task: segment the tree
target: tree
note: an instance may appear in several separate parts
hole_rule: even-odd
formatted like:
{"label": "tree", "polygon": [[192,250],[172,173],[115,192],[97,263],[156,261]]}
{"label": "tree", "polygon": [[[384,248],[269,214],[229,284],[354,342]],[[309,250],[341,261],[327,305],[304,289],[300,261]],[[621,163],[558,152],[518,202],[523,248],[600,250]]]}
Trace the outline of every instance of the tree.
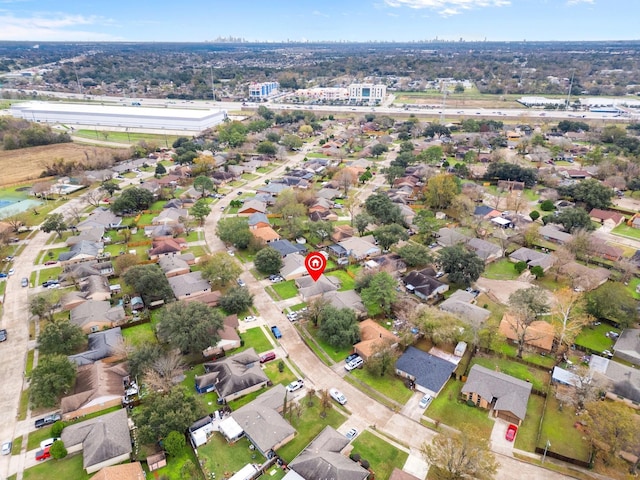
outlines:
{"label": "tree", "polygon": [[282,255],[276,250],[268,246],[260,250],[256,255],[254,262],[256,269],[263,274],[277,274],[283,266]]}
{"label": "tree", "polygon": [[281,141],[282,145],[286,147],[289,150],[296,150],[301,148],[303,144],[303,140],[299,136],[291,134],[288,134],[283,137]]}
{"label": "tree", "polygon": [[429,464],[437,468],[436,478],[442,480],[460,480],[470,478],[481,480],[490,480],[494,478],[497,471],[498,465],[493,454],[490,449],[489,443],[474,426],[466,426],[464,434],[460,433],[441,433],[434,438],[431,444],[425,443],[422,447],[422,453]]}
{"label": "tree", "polygon": [[528,287],[530,288],[516,290],[509,297],[509,305],[511,308],[511,313],[507,318],[509,326],[514,332],[518,346],[517,351],[517,357],[522,358],[524,348],[527,343],[540,338],[542,334],[532,333],[529,329],[533,323],[537,321],[539,316],[548,313],[550,309],[547,298],[546,292],[540,287]]}
{"label": "tree", "polygon": [[524,182],[526,187],[530,188],[535,185],[537,178],[537,171],[532,168],[524,168],[512,163],[500,162],[489,163],[487,171],[484,176],[485,179],[490,180],[494,179],[503,180],[512,180]]}
{"label": "tree", "polygon": [[163,446],[168,455],[175,457],[178,457],[184,450],[186,446],[186,440],[184,434],[174,430],[170,432],[166,437],[163,442]]}
{"label": "tree", "polygon": [[374,236],[383,250],[387,250],[394,244],[402,240],[408,240],[409,236],[405,228],[397,223],[392,223],[394,224],[385,225],[379,228],[375,231]]}
{"label": "tree", "polygon": [[219,311],[200,302],[186,302],[180,301],[169,305],[165,308],[161,319],[158,325],[158,334],[161,339],[169,342],[184,353],[199,353],[211,346],[216,344],[219,339],[218,331],[223,325],[223,317]]}
{"label": "tree", "polygon": [[609,387],[609,381],[602,375],[594,376],[588,365],[581,364],[572,369],[573,377],[571,388],[567,389],[556,388],[556,397],[561,403],[571,405],[579,411],[584,410],[586,404],[598,400],[601,396]]}
{"label": "tree", "polygon": [[391,340],[388,339],[378,342],[373,346],[371,355],[365,365],[368,371],[373,375],[383,377],[389,372],[393,372],[393,367],[395,364],[398,357],[398,352],[392,344]]}
{"label": "tree", "polygon": [[537,265],[531,267],[530,271],[532,275],[534,275],[536,279],[539,279],[543,277],[544,275],[544,270],[541,266]]}
{"label": "tree", "polygon": [[246,141],[247,135],[247,128],[241,121],[232,121],[220,125],[218,128],[218,138],[221,143],[226,143],[229,147],[234,148],[241,146]]}
{"label": "tree", "polygon": [[205,415],[204,410],[194,397],[184,389],[180,387],[176,387],[165,395],[155,394],[150,395],[140,407],[134,410],[133,415],[135,423],[138,427],[138,433],[141,444],[152,444],[167,437],[171,431],[183,432],[195,421]]}
{"label": "tree", "polygon": [[227,285],[230,281],[236,280],[243,271],[235,260],[225,252],[219,252],[207,257],[199,263],[202,265],[202,276],[211,282],[211,283],[223,286]]}
{"label": "tree", "polygon": [[305,319],[312,322],[315,327],[317,327],[321,321],[323,312],[325,308],[329,305],[329,301],[321,296],[311,301],[308,305],[306,310],[304,314]]}
{"label": "tree", "polygon": [[131,213],[146,209],[150,206],[154,199],[153,195],[150,191],[143,188],[131,187],[122,192],[111,205],[111,210],[115,213]]}
{"label": "tree", "polygon": [[594,208],[605,209],[611,204],[611,200],[615,195],[615,191],[598,180],[593,178],[589,178],[577,183],[573,185],[558,187],[558,194],[563,197],[569,197],[578,202],[584,203],[587,212]]}
{"label": "tree", "polygon": [[362,236],[366,230],[366,229],[370,223],[373,223],[374,219],[372,216],[366,213],[358,213],[353,219],[353,223],[360,236]]}
{"label": "tree", "polygon": [[543,211],[547,212],[555,210],[555,205],[553,201],[548,199],[546,199],[540,203],[540,209]]}
{"label": "tree", "polygon": [[586,294],[586,312],[598,319],[605,319],[617,324],[622,328],[628,328],[633,324],[636,318],[636,302],[624,285],[617,282],[607,282],[596,289]]}
{"label": "tree", "polygon": [[39,358],[38,364],[33,370],[31,374],[30,385],[30,400],[34,407],[54,407],[58,402],[60,397],[65,394],[70,393],[75,381],[76,371],[76,366],[64,355],[47,355]]}
{"label": "tree", "polygon": [[186,367],[182,355],[176,350],[172,350],[158,356],[148,365],[143,374],[143,384],[153,391],[158,392],[167,392],[171,390],[175,384],[179,382],[182,375]]}
{"label": "tree", "polygon": [[585,310],[585,303],[583,295],[574,291],[569,288],[564,288],[555,292],[551,310],[551,322],[554,327],[559,348],[565,350],[572,346],[576,337],[582,332],[583,327],[591,323],[593,319]]}
{"label": "tree", "polygon": [[426,200],[432,208],[441,209],[447,208],[453,200],[460,192],[460,183],[459,178],[451,174],[443,174],[445,173],[433,176],[428,180],[425,194]]}
{"label": "tree", "polygon": [[411,315],[415,324],[431,342],[437,345],[456,342],[462,339],[463,332],[467,326],[459,318],[452,314],[430,306],[420,306],[416,311],[415,309]]}
{"label": "tree", "polygon": [[201,175],[196,177],[193,184],[194,189],[200,192],[201,197],[204,197],[206,192],[214,190],[214,185],[212,179],[205,175]]}
{"label": "tree", "polygon": [[158,176],[163,175],[167,173],[167,171],[165,167],[162,163],[158,163],[156,166],[155,171],[155,175]]}
{"label": "tree", "polygon": [[65,447],[63,442],[60,440],[56,440],[50,447],[49,451],[52,457],[57,460],[61,459],[66,457],[68,453]]}
{"label": "tree", "polygon": [[40,318],[41,319],[47,318],[52,323],[54,313],[57,307],[56,306],[60,298],[60,294],[57,292],[45,292],[29,299],[29,310],[31,314]]}
{"label": "tree", "polygon": [[553,223],[561,224],[566,232],[571,233],[578,229],[584,229],[588,231],[594,230],[594,226],[592,224],[588,213],[584,209],[576,207],[576,208],[562,210],[559,214],[554,217]]}
{"label": "tree", "polygon": [[540,212],[539,212],[536,210],[532,210],[529,215],[530,219],[535,222],[539,217],[540,219]]}
{"label": "tree", "polygon": [[217,235],[223,242],[234,245],[237,248],[242,249],[246,249],[249,245],[253,236],[250,231],[247,218],[241,217],[228,217],[220,220],[217,225],[216,230]]}
{"label": "tree", "polygon": [[421,162],[433,164],[438,163],[442,161],[444,156],[444,152],[442,147],[436,145],[429,147],[420,153],[417,158]]}
{"label": "tree", "polygon": [[408,267],[422,267],[431,264],[433,260],[430,249],[422,245],[411,242],[409,242],[397,250],[397,252]]}
{"label": "tree", "polygon": [[165,303],[174,298],[173,292],[166,277],[160,268],[154,264],[138,265],[132,267],[127,270],[123,277],[124,281],[140,294],[147,306],[155,301],[163,300]]}
{"label": "tree", "polygon": [[310,234],[319,238],[321,242],[325,241],[326,239],[330,237],[333,230],[333,223],[328,220],[319,220],[317,221],[310,221],[307,223],[308,229]]}
{"label": "tree", "polygon": [[64,219],[64,216],[60,213],[55,213],[49,215],[41,225],[40,229],[46,233],[49,233],[53,231],[57,233],[59,237],[62,237],[62,232],[68,229],[68,226]]}
{"label": "tree", "polygon": [[429,243],[432,239],[437,231],[444,226],[445,222],[436,218],[435,214],[433,211],[426,209],[420,209],[415,216],[412,223],[417,227],[418,231],[423,237],[423,243]]}
{"label": "tree", "polygon": [[349,347],[358,341],[360,333],[358,323],[354,311],[348,308],[338,309],[330,305],[323,307],[319,332],[319,336],[329,344],[336,349]]}
{"label": "tree", "polygon": [[163,353],[162,349],[158,343],[146,342],[144,343],[140,343],[133,351],[128,354],[127,358],[130,374],[132,378],[141,377]]}
{"label": "tree", "polygon": [[114,265],[114,270],[116,275],[120,276],[124,274],[128,269],[138,264],[141,259],[135,254],[126,253],[118,256],[115,260]]}
{"label": "tree", "polygon": [[291,189],[282,192],[278,197],[273,208],[274,213],[279,213],[282,217],[281,234],[289,238],[295,238],[303,233],[304,219],[307,214],[307,206],[296,198],[296,193]]}
{"label": "tree", "polygon": [[519,275],[527,269],[527,263],[524,261],[518,261],[514,266],[514,268]]}
{"label": "tree", "polygon": [[376,158],[385,153],[388,152],[388,147],[385,145],[380,143],[376,143],[371,149],[371,154]]}
{"label": "tree", "polygon": [[384,170],[385,174],[385,178],[391,187],[397,178],[401,178],[404,174],[406,169],[402,166],[390,166]]}
{"label": "tree", "polygon": [[230,314],[236,314],[246,310],[253,305],[253,296],[247,288],[237,286],[230,289],[219,300],[220,307]]}
{"label": "tree", "polygon": [[636,449],[640,431],[639,423],[635,419],[635,411],[622,402],[612,401],[595,401],[587,404],[586,409],[588,413],[587,420],[587,425],[592,445],[596,451],[596,455],[607,465],[616,464],[621,451],[630,448]]}
{"label": "tree", "polygon": [[368,197],[365,202],[365,206],[366,212],[375,218],[377,223],[382,224],[388,224],[395,223],[404,224],[402,214],[398,205],[393,203],[387,195],[383,193],[376,193]]}
{"label": "tree", "polygon": [[391,307],[397,298],[397,282],[389,273],[382,271],[373,275],[366,288],[363,288],[361,292],[361,298],[370,315],[374,315],[381,310],[388,315],[391,313]]}
{"label": "tree", "polygon": [[467,287],[477,280],[484,270],[485,266],[484,261],[473,252],[467,250],[463,245],[455,245],[448,247],[444,247],[440,250],[438,258],[443,271],[449,275],[449,280],[454,283],[462,285]]}
{"label": "tree", "polygon": [[357,179],[356,174],[352,169],[342,168],[336,172],[332,179],[339,187],[343,189],[344,196],[347,196],[350,187],[357,183]]}
{"label": "tree", "polygon": [[120,188],[118,184],[115,180],[105,180],[107,181],[103,181],[100,187],[103,190],[110,196],[113,196],[114,192],[118,190],[120,190]]}
{"label": "tree", "polygon": [[204,199],[199,199],[189,210],[190,215],[194,217],[198,222],[200,226],[202,226],[207,216],[211,213],[211,209],[207,203]]}
{"label": "tree", "polygon": [[269,141],[262,141],[257,145],[256,149],[257,153],[264,155],[273,156],[276,154],[277,150],[276,145],[273,143]]}
{"label": "tree", "polygon": [[41,355],[55,354],[66,355],[70,355],[77,352],[79,347],[85,343],[86,339],[84,334],[79,326],[73,324],[67,319],[49,321],[43,328],[38,337],[38,348]]}

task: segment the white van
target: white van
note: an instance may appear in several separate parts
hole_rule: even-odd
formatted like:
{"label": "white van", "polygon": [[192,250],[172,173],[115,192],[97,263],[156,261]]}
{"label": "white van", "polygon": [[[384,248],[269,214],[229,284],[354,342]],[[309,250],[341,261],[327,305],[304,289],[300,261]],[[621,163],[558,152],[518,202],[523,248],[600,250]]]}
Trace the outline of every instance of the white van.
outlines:
{"label": "white van", "polygon": [[359,356],[349,362],[345,365],[345,370],[350,371],[354,369],[359,368],[363,366],[364,362],[362,358]]}

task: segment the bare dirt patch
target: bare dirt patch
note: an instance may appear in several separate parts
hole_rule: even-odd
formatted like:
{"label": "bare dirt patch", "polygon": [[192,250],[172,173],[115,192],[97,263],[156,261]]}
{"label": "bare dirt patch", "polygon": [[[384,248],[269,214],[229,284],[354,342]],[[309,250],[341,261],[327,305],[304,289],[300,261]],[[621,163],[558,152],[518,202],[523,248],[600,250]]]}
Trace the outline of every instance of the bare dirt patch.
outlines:
{"label": "bare dirt patch", "polygon": [[117,149],[64,143],[60,144],[35,147],[6,151],[0,151],[0,185],[6,186],[37,179],[44,169],[45,165],[56,159],[62,158],[66,161],[87,162],[87,155],[89,159],[102,155],[126,154],[129,149]]}

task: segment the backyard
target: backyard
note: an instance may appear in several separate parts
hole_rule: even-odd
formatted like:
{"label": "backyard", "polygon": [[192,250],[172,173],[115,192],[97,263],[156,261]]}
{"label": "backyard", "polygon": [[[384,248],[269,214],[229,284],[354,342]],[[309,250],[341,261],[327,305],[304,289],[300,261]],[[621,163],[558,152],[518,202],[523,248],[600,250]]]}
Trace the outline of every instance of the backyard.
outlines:
{"label": "backyard", "polygon": [[139,347],[144,344],[158,343],[152,324],[150,322],[131,327],[123,328],[122,331],[123,338],[130,344],[135,347]]}
{"label": "backyard", "polygon": [[203,468],[206,473],[216,474],[210,478],[227,478],[241,469],[246,465],[250,463],[263,463],[266,459],[256,450],[249,449],[251,444],[248,439],[244,437],[234,443],[228,443],[221,433],[215,431],[206,444],[198,448],[198,457],[203,463]]}
{"label": "backyard", "polygon": [[572,458],[584,461],[589,461],[590,455],[590,447],[589,442],[581,431],[575,428],[576,418],[575,409],[569,406],[560,404],[552,393],[547,399],[547,403],[542,424],[540,437],[537,446],[543,448],[548,440],[551,446],[550,449],[554,452]]}
{"label": "backyard", "polygon": [[493,357],[475,356],[470,365],[478,364],[488,369],[497,371],[524,381],[530,382],[535,389],[542,391],[546,390],[548,384],[550,380],[548,371],[543,370],[525,365],[511,360]]}
{"label": "backyard", "polygon": [[402,469],[408,457],[408,453],[401,450],[390,444],[384,440],[370,432],[364,430],[353,442],[353,448],[352,453],[358,453],[361,457],[370,463],[370,468],[374,473],[376,478],[385,479],[389,478],[394,468]]}
{"label": "backyard", "polygon": [[576,338],[574,342],[577,346],[590,349],[596,352],[602,352],[605,350],[611,350],[614,343],[614,340],[607,337],[606,334],[610,331],[620,333],[620,329],[614,327],[606,322],[603,322],[599,325],[592,325],[585,327],[582,331]]}
{"label": "backyard", "polygon": [[342,270],[336,270],[331,272],[326,273],[327,276],[332,276],[338,278],[340,281],[340,286],[339,291],[343,291],[352,290],[355,288],[355,279],[350,276],[346,271]]}

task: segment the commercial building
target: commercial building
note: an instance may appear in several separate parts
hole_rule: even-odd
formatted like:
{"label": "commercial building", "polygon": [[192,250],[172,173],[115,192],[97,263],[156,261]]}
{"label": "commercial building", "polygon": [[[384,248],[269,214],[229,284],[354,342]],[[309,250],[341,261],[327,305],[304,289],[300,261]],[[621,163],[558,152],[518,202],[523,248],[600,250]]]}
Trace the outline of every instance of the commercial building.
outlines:
{"label": "commercial building", "polygon": [[35,122],[102,127],[115,128],[154,129],[158,130],[199,132],[223,122],[227,115],[226,111],[214,109],[183,109],[159,107],[160,108],[132,106],[113,106],[93,104],[72,104],[37,102],[28,102],[11,105],[10,112],[12,116]]}
{"label": "commercial building", "polygon": [[371,104],[379,103],[383,101],[386,96],[386,86],[380,84],[376,85],[372,84],[351,84],[349,87],[349,98],[350,102],[368,102]]}
{"label": "commercial building", "polygon": [[260,100],[268,98],[273,96],[277,94],[279,89],[279,82],[264,82],[262,83],[251,83],[249,87],[249,95],[250,99],[255,100]]}

